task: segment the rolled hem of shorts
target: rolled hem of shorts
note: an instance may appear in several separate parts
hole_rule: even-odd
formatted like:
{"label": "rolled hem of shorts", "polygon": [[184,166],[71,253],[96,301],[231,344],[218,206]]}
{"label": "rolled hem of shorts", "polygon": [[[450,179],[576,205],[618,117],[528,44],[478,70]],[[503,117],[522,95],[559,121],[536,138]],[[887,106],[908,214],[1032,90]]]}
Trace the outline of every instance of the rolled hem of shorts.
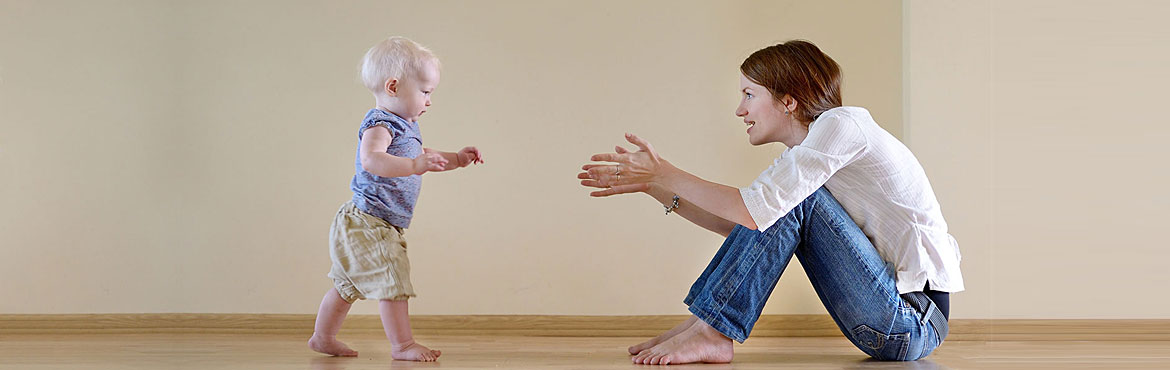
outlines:
{"label": "rolled hem of shorts", "polygon": [[410,295],[400,295],[389,298],[370,298],[373,299],[379,300],[396,301],[401,301],[408,300],[417,296],[418,295],[412,294],[408,294]]}
{"label": "rolled hem of shorts", "polygon": [[728,338],[742,344],[747,338],[741,330],[735,329],[733,325],[728,324],[717,312],[713,313],[695,305],[690,305],[688,308],[695,316]]}
{"label": "rolled hem of shorts", "polygon": [[349,286],[347,290],[346,287],[341,286],[341,284],[336,283],[334,288],[342,299],[348,303],[351,304],[361,299],[359,294],[357,294],[356,289],[351,286]]}

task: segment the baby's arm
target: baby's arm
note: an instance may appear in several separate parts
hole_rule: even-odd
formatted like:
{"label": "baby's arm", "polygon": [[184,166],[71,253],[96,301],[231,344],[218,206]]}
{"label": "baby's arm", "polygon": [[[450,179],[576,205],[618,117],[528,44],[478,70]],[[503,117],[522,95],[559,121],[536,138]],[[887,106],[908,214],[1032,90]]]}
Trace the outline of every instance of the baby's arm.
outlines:
{"label": "baby's arm", "polygon": [[428,171],[441,171],[448,166],[448,161],[441,155],[425,152],[421,155],[412,159],[391,155],[385,152],[393,140],[389,130],[381,126],[375,126],[364,130],[360,144],[360,162],[363,169],[372,174],[383,177],[402,177],[416,174],[420,175]]}
{"label": "baby's arm", "polygon": [[440,155],[447,160],[447,164],[443,169],[443,171],[465,167],[474,163],[484,163],[482,155],[476,147],[470,146],[472,147],[465,147],[456,153],[448,152],[444,152],[428,148],[424,148],[424,152],[429,154],[432,153]]}

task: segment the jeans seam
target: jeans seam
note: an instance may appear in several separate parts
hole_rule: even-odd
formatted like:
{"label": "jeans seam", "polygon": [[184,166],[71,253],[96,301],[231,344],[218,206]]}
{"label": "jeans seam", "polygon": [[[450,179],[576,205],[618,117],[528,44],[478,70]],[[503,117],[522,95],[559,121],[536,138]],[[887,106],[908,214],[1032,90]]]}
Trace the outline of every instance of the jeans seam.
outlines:
{"label": "jeans seam", "polygon": [[[762,236],[754,245],[751,263],[746,265],[741,269],[739,269],[730,277],[735,279],[735,285],[730,288],[730,292],[725,296],[721,294],[718,298],[711,303],[720,305],[715,311],[722,312],[726,305],[730,300],[738,291],[746,279],[743,277],[747,274],[740,274],[741,270],[749,269],[751,266],[755,266],[763,252],[759,250],[762,245],[766,246],[766,242],[771,240],[769,233],[761,232]],[[729,286],[724,283],[723,287]]]}
{"label": "jeans seam", "polygon": [[899,355],[897,360],[904,361],[908,360],[907,356],[908,354],[908,349],[910,344],[911,338],[908,332],[905,337],[902,339],[902,343]]}
{"label": "jeans seam", "polygon": [[[737,270],[720,284],[720,295],[714,296],[709,305],[712,311],[721,314],[730,300],[738,291],[746,279],[743,277],[747,274],[741,272],[741,271],[750,269],[751,266],[755,266],[763,253],[760,248],[766,247],[767,243],[775,237],[768,232],[760,232],[760,236],[753,245],[751,261],[742,268]],[[722,320],[717,321],[718,327],[712,323],[714,314],[710,312],[704,312],[705,317],[699,317],[721,333],[741,343],[746,340],[746,332],[742,333],[745,338],[740,339],[738,334],[734,337],[727,335],[730,330]],[[732,281],[735,285],[727,284]]]}
{"label": "jeans seam", "polygon": [[[852,248],[846,248],[850,251],[849,253],[869,275],[869,277],[878,276],[868,265],[862,257]],[[817,219],[837,237],[837,239],[846,239],[840,232],[829,223],[824,215],[817,211]],[[885,326],[885,332],[890,333],[893,327],[898,314],[895,314],[891,316],[890,321]]]}
{"label": "jeans seam", "polygon": [[[693,305],[689,307],[699,318],[701,320],[725,336],[742,344],[746,339],[746,335],[741,335],[744,333],[734,333],[723,320],[716,320],[715,314],[711,312],[723,312],[720,310],[705,310],[700,307]],[[716,302],[711,302],[712,306]],[[741,336],[745,338],[740,339]],[[697,313],[693,311],[699,311]]]}
{"label": "jeans seam", "polygon": [[[856,252],[856,251],[850,248],[850,255],[858,261],[860,266],[866,270],[870,277],[877,275],[864,261]],[[831,230],[838,239],[846,239],[842,234],[827,221],[823,215],[818,215],[818,220],[823,224],[830,230]]]}
{"label": "jeans seam", "polygon": [[[854,248],[849,248],[849,255],[853,256],[853,259],[857,261],[861,268],[865,269],[867,274],[869,274],[869,278],[873,278],[873,276],[878,276],[873,269],[870,269],[868,264]],[[817,219],[829,229],[831,230],[837,239],[847,239],[831,224],[825,219],[825,215],[818,212],[818,216]],[[886,333],[889,333],[889,330],[894,328],[894,321],[897,316],[897,314],[890,316],[890,320],[886,327]]]}
{"label": "jeans seam", "polygon": [[[929,343],[930,337],[929,333],[926,333],[922,339],[922,345],[919,352],[919,358],[925,357]],[[934,329],[927,326],[926,331],[930,331]]]}

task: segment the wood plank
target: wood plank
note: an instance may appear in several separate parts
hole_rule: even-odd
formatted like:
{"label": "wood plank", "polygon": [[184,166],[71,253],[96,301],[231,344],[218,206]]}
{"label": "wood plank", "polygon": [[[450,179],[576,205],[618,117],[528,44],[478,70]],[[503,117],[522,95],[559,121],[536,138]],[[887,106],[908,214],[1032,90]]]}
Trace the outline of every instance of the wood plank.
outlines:
{"label": "wood plank", "polygon": [[[310,314],[207,314],[171,313],[167,314],[0,314],[0,334],[135,333],[210,333],[311,334],[315,316]],[[599,337],[644,337],[657,335],[686,319],[684,315],[612,316],[506,315],[419,315],[411,318],[415,333],[423,335],[491,335]],[[1143,320],[1121,319],[957,319],[951,321],[951,340],[1003,341],[1008,340],[1170,340],[1170,320],[1158,319]],[[752,337],[841,337],[840,331],[828,315],[764,315],[752,331]],[[382,332],[381,321],[376,315],[350,315],[342,330],[349,332]]]}
{"label": "wood plank", "polygon": [[[625,348],[646,338],[603,337],[459,336],[434,335],[416,336],[420,343],[444,351],[437,364],[391,361],[388,342],[382,334],[371,331],[367,333],[343,333],[341,338],[361,355],[355,358],[330,357],[310,351],[306,345],[307,334],[215,334],[193,333],[123,334],[34,334],[0,335],[0,368],[27,370],[88,369],[174,369],[178,370],[291,369],[333,370],[442,369],[446,370],[483,369],[535,370],[556,369],[606,369],[625,370],[649,368],[632,365]],[[734,346],[735,355],[732,365],[676,365],[652,368],[709,370],[822,369],[1061,369],[1170,369],[1170,342],[1162,341],[947,341],[927,358],[907,363],[873,361],[842,337],[754,337],[743,344]]]}

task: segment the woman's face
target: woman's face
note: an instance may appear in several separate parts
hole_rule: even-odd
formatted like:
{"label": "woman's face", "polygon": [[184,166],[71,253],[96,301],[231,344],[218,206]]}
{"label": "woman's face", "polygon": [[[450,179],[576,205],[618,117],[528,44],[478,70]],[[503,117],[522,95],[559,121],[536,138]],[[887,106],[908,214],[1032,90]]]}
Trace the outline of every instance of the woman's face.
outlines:
{"label": "woman's face", "polygon": [[776,142],[788,142],[794,136],[793,128],[794,119],[784,113],[785,109],[771,94],[768,89],[752,81],[741,73],[740,85],[742,96],[741,101],[734,114],[744,119],[744,123],[748,126],[747,131],[749,142],[753,145],[759,145]]}

